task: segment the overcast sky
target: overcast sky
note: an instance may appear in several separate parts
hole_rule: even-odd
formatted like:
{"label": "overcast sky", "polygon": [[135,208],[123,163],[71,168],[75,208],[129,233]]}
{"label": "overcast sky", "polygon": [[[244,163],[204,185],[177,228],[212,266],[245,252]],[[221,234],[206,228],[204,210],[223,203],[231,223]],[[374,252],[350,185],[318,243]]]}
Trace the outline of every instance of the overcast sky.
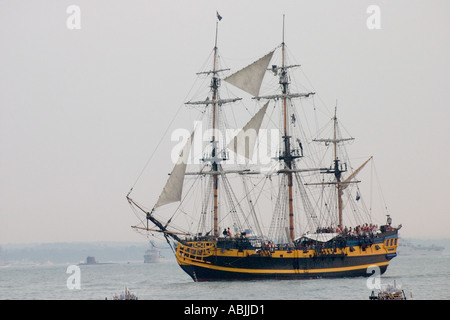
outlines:
{"label": "overcast sky", "polygon": [[[332,108],[338,98],[341,118],[356,141],[360,155],[374,155],[385,200],[395,224],[404,224],[400,234],[406,237],[450,237],[450,169],[447,164],[450,154],[450,2],[446,0],[419,1],[415,0],[384,1],[376,0],[313,1],[261,0],[194,1],[154,0],[42,1],[0,0],[0,244],[23,242],[116,241],[139,241],[143,239],[129,227],[137,222],[125,198],[175,113],[186,98],[198,72],[213,48],[216,9],[220,14],[219,47],[230,68],[237,69],[267,53],[279,44],[282,15],[286,13],[286,42],[324,102]],[[158,173],[171,171],[170,153],[151,158],[150,168]],[[370,5],[377,5],[380,10],[379,29],[369,29],[367,23],[372,14],[366,11]],[[167,176],[156,177],[148,196],[157,198]],[[69,5],[77,5],[80,9],[79,29],[67,28],[74,23]]]}

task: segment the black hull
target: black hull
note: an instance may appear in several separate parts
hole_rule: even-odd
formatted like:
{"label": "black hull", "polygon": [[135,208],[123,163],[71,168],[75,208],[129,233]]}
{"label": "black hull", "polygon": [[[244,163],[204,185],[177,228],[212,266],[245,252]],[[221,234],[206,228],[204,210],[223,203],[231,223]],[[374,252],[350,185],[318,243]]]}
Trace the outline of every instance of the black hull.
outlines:
{"label": "black hull", "polygon": [[[266,279],[279,280],[328,278],[355,277],[370,277],[374,272],[368,267],[375,266],[379,267],[378,274],[382,274],[387,270],[389,258],[385,255],[378,256],[358,257],[322,257],[298,259],[278,258],[253,258],[249,257],[241,260],[241,265],[252,266],[257,260],[259,269],[249,269],[237,267],[230,268],[222,267],[218,265],[180,264],[180,266],[193,280],[198,282],[207,281],[233,280],[262,280]],[[299,268],[302,263],[304,267],[309,264],[308,268]],[[227,262],[219,264],[223,266]]]}
{"label": "black hull", "polygon": [[301,243],[295,249],[284,246],[261,248],[254,248],[247,239],[233,239],[214,241],[208,241],[200,240],[176,244],[176,256],[178,264],[194,281],[247,280],[276,279],[303,279],[353,277],[368,277],[374,274],[380,275],[386,272],[390,260],[396,256],[397,242],[398,238],[397,229],[370,238],[344,239],[337,238],[326,243]]}
{"label": "black hull", "polygon": [[[362,277],[367,277],[372,274],[367,273],[367,269],[341,272],[327,272],[310,274],[306,273],[292,274],[279,274],[275,273],[259,274],[252,274],[236,272],[230,272],[206,269],[199,267],[188,265],[181,267],[186,273],[190,275],[193,280],[197,282],[218,281],[232,281],[263,280],[294,280],[328,278]],[[387,265],[380,268],[382,275],[387,269]]]}

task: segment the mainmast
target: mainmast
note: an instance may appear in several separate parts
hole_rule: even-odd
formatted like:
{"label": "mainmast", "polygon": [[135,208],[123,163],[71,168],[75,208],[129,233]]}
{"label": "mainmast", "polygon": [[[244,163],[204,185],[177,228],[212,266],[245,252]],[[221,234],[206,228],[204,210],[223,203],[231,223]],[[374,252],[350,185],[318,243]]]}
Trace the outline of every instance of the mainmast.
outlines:
{"label": "mainmast", "polygon": [[294,223],[293,200],[293,181],[291,169],[292,169],[292,162],[294,158],[291,154],[290,140],[288,124],[288,116],[287,103],[288,85],[289,85],[287,72],[285,66],[285,53],[284,30],[284,21],[285,17],[283,14],[283,20],[282,43],[281,45],[282,49],[282,64],[279,83],[281,84],[282,94],[285,96],[282,98],[283,102],[283,112],[284,134],[282,137],[284,140],[284,147],[285,151],[283,157],[284,162],[287,168],[286,172],[288,180],[288,185],[289,227],[289,232],[290,240],[294,242]]}
{"label": "mainmast", "polygon": [[281,100],[282,104],[282,135],[282,144],[284,149],[277,159],[284,162],[285,168],[280,172],[286,175],[288,184],[287,188],[289,227],[289,233],[288,237],[291,242],[295,241],[294,218],[293,191],[293,175],[296,170],[294,167],[294,160],[303,156],[303,155],[292,148],[291,143],[291,138],[289,130],[290,121],[289,120],[289,116],[288,103],[294,98],[299,98],[308,97],[315,94],[314,92],[300,93],[291,93],[289,89],[289,80],[288,69],[296,67],[300,65],[288,65],[286,59],[286,49],[284,31],[285,16],[283,14],[282,42],[281,45],[282,57],[281,66],[273,65],[271,70],[274,74],[279,76],[279,82],[281,89],[281,94],[268,95],[262,96],[256,96],[255,99],[266,99]]}
{"label": "mainmast", "polygon": [[[217,43],[218,25],[218,21],[216,21],[216,27],[215,42],[214,51],[213,70],[213,74],[211,82],[212,96],[213,103],[212,118],[212,136],[211,140],[212,146],[212,171],[215,173],[218,171],[218,165],[216,159],[217,147],[217,143],[215,139],[216,115],[218,87],[219,87],[219,80],[217,76],[216,70],[217,58]],[[213,206],[213,234],[216,238],[219,234],[218,233],[218,176],[217,174],[213,174]]]}

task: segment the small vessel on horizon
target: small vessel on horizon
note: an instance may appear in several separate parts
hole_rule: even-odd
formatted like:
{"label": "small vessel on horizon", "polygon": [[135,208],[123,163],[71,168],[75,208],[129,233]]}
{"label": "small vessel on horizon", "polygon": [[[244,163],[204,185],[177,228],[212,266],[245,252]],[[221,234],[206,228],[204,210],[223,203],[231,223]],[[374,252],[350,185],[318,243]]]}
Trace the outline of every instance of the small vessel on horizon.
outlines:
{"label": "small vessel on horizon", "polygon": [[439,255],[444,251],[445,247],[438,245],[434,244],[428,245],[423,244],[414,242],[404,238],[400,238],[398,249],[398,254],[405,256],[414,255],[418,256],[427,255]]}
{"label": "small vessel on horizon", "polygon": [[84,262],[79,263],[79,265],[96,265],[113,264],[110,262],[97,262],[94,256],[88,256]]}
{"label": "small vessel on horizon", "polygon": [[149,242],[150,244],[150,248],[147,249],[144,256],[144,263],[157,263],[163,261],[164,257],[163,257],[158,249],[155,244],[154,241],[150,240]]}
{"label": "small vessel on horizon", "polygon": [[5,249],[4,251],[1,245],[0,248],[0,267],[8,267],[10,265],[7,259],[7,255]]}

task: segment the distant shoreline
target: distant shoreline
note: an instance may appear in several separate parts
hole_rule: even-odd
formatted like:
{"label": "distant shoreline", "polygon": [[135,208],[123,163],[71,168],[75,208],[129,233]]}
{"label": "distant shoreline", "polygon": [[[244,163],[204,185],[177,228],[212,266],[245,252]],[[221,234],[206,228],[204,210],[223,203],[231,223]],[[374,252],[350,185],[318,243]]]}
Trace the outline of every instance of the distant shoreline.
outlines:
{"label": "distant shoreline", "polygon": [[[144,256],[145,252],[149,247],[149,243],[145,241],[141,242],[86,242],[44,243],[0,245],[0,261],[10,263],[18,263],[25,264],[29,263],[48,264],[67,264],[86,265],[107,264],[122,261],[126,262],[133,261],[140,261],[144,262]],[[167,243],[163,242],[156,242],[158,249],[163,250],[169,249]],[[97,260],[102,262],[90,263],[86,263],[86,257],[93,256]]]}
{"label": "distant shoreline", "polygon": [[[82,266],[93,265],[107,264],[123,262],[144,262],[145,251],[149,248],[149,242],[145,241],[139,242],[100,241],[96,242],[69,242],[47,243],[13,244],[0,245],[0,263],[15,264],[74,264]],[[443,254],[450,251],[450,238],[438,238],[428,239],[400,237],[400,241],[402,239],[416,245],[426,246],[437,245],[444,247]],[[160,251],[171,250],[166,242],[162,241],[155,241],[156,246]],[[86,263],[86,257],[93,256],[97,261],[106,261],[93,264]],[[163,255],[169,258],[174,256],[170,253]]]}

